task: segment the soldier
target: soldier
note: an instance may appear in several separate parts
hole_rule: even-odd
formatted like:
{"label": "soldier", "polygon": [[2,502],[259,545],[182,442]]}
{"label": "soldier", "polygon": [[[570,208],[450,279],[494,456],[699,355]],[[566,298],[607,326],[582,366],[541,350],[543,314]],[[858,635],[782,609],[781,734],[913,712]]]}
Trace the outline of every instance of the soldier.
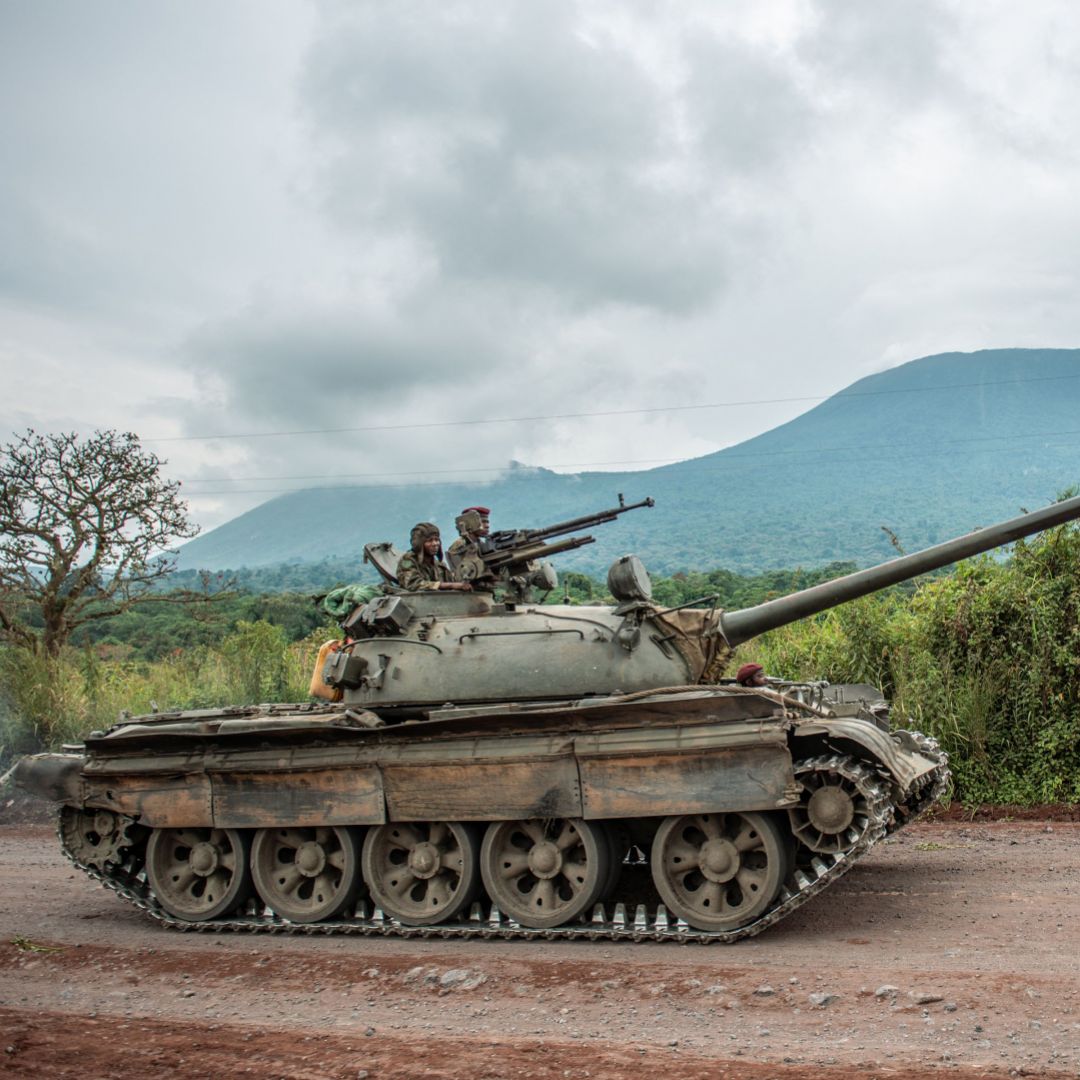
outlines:
{"label": "soldier", "polygon": [[736,681],[739,685],[750,688],[766,686],[768,681],[763,668],[760,664],[748,663],[740,667],[736,675]]}
{"label": "soldier", "polygon": [[471,583],[453,580],[453,575],[442,559],[441,539],[438,527],[428,522],[421,522],[414,526],[410,535],[410,551],[401,557],[397,567],[396,576],[400,587],[410,591],[441,590],[472,591]]}
{"label": "soldier", "polygon": [[447,558],[455,576],[464,581],[475,582],[478,588],[490,588],[494,586],[494,576],[481,560],[478,542],[490,533],[490,509],[482,506],[472,506],[464,509],[455,521],[460,536],[448,548]]}

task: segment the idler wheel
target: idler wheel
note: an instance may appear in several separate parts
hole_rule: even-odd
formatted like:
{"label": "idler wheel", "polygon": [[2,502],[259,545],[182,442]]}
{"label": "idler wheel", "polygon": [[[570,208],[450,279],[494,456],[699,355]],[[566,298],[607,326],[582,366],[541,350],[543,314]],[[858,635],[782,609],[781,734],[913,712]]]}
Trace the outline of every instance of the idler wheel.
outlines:
{"label": "idler wheel", "polygon": [[486,832],[480,856],[481,873],[490,898],[505,914],[527,927],[550,928],[566,923],[588,911],[612,882],[611,863],[614,850],[602,824],[575,819],[543,819],[492,823]]}
{"label": "idler wheel", "polygon": [[783,832],[773,817],[762,813],[735,812],[669,817],[662,822],[653,840],[651,859],[654,882],[668,910],[698,930],[733,930],[750,922],[766,910],[778,894],[789,868],[788,848]]}
{"label": "idler wheel", "polygon": [[862,839],[873,819],[870,795],[865,785],[866,768],[849,758],[836,756],[804,760],[796,765],[795,776],[801,787],[799,802],[788,810],[792,832],[801,844],[815,853],[839,854],[850,850]]}
{"label": "idler wheel", "polygon": [[360,842],[356,831],[350,828],[322,826],[318,827],[269,828],[258,830],[252,845],[251,864],[253,880],[260,897],[279,916],[295,923],[312,923],[338,916],[354,901],[362,884],[360,873]]}
{"label": "idler wheel", "polygon": [[384,912],[406,925],[434,925],[456,917],[474,898],[479,888],[478,857],[479,844],[475,828],[467,824],[447,822],[409,822],[388,824],[370,828],[365,837],[361,859],[364,878],[374,901]]}
{"label": "idler wheel", "polygon": [[819,789],[813,793],[807,802],[807,818],[815,828],[824,833],[839,834],[850,825],[854,817],[854,803],[851,795],[839,786],[828,785]]}
{"label": "idler wheel", "polygon": [[181,829],[153,829],[147,845],[146,872],[151,888],[163,909],[175,917],[187,921],[204,921],[220,917],[233,911],[250,896],[251,880],[249,858],[250,839],[247,833],[231,829],[185,828]]}

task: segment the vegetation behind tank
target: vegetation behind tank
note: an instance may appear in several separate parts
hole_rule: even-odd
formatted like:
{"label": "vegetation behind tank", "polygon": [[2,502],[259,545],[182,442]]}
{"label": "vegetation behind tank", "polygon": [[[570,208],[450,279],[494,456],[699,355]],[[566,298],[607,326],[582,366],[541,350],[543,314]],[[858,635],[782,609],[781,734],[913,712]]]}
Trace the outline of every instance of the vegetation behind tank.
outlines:
{"label": "vegetation behind tank", "polygon": [[893,701],[893,717],[911,717],[911,727],[934,735],[949,754],[957,796],[967,804],[987,802],[1027,805],[1080,800],[1080,529],[1069,524],[1016,544],[1008,564],[984,556],[961,563],[954,573],[924,583],[913,596],[871,596],[762,636],[739,654],[789,678],[826,678],[836,682],[871,682]]}
{"label": "vegetation behind tank", "polygon": [[[812,619],[773,631],[739,649],[732,665],[754,658],[777,676],[878,684],[894,701],[893,717],[911,716],[915,727],[940,739],[950,754],[958,797],[967,803],[1080,802],[1080,681],[1075,662],[1080,650],[1080,527],[1064,526],[1017,545],[1008,564],[984,557],[963,563],[954,573],[923,581],[915,592],[898,589],[850,603]],[[71,649],[55,661],[13,650],[0,652],[0,756],[56,746],[114,722],[119,709],[192,708],[229,702],[302,700],[317,646],[337,628],[310,628],[302,619],[284,620],[293,632],[251,615],[253,598],[247,596],[204,631],[207,641],[187,647],[170,643],[166,623],[155,622],[162,643],[159,655],[134,659],[123,638],[140,639],[139,615],[124,616],[126,630],[95,648]],[[837,576],[836,564],[817,572],[789,571],[744,578],[722,571],[656,580],[653,593],[662,603],[681,603],[708,592],[721,593],[721,606],[738,608]],[[580,574],[566,575],[571,596],[581,602],[602,602],[605,587]],[[309,598],[275,598],[272,616],[311,605]]]}

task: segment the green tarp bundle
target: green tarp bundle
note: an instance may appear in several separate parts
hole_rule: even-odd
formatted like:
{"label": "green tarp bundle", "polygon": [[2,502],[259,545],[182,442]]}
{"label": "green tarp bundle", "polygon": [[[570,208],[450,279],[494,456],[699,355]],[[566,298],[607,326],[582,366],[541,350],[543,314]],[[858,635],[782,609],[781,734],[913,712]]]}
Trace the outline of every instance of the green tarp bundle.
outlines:
{"label": "green tarp bundle", "polygon": [[325,612],[336,619],[344,619],[356,606],[364,604],[381,594],[381,590],[377,585],[352,584],[337,588],[329,592],[322,600],[322,607]]}

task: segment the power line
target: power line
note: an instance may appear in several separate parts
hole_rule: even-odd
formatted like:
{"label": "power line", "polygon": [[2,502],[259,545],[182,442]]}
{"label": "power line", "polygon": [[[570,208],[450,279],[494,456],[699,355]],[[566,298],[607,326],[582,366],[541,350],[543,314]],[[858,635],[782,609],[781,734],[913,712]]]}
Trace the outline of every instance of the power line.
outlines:
{"label": "power line", "polygon": [[596,418],[705,410],[853,398],[858,397],[931,392],[1078,379],[1080,374],[993,381],[947,384],[929,387],[894,388],[886,390],[842,391],[832,395],[815,395],[629,409],[497,418],[480,418],[403,424],[369,425],[354,427],[329,428],[144,438],[143,443],[163,443],[255,439],[266,438],[396,431],[516,423],[526,423],[555,420]]}
{"label": "power line", "polygon": [[[466,473],[505,473],[506,465],[486,465],[435,469],[429,468],[405,471],[340,474],[324,474],[223,477],[206,477],[206,481],[215,483],[236,482],[371,479]],[[875,450],[895,451],[895,445],[881,443],[837,447],[799,448],[726,454],[725,460],[778,456],[799,456],[804,454]],[[584,469],[616,465],[677,463],[689,459],[675,458],[651,458],[565,463],[553,463],[545,465],[525,466],[527,470],[540,469],[550,470],[576,468]],[[936,445],[942,447],[982,442],[1042,438],[1055,438],[1080,435],[1080,429],[1060,432],[1028,432],[1023,434],[982,436],[951,440]],[[726,453],[723,449],[710,454]]]}
{"label": "power line", "polygon": [[[747,452],[727,455],[721,464],[688,468],[686,474],[722,472],[733,461],[782,456],[804,458],[817,454],[858,453],[881,451],[888,453],[891,460],[938,457],[946,448],[974,443],[1056,438],[1080,435],[1079,429],[1063,432],[1027,433],[1019,435],[983,436],[948,441],[918,452],[909,453],[888,444],[870,444],[834,447]],[[479,473],[504,472],[500,467],[433,470],[427,469],[407,472],[279,477],[237,477],[234,482],[250,481],[378,479],[437,474],[456,475],[467,472]],[[240,490],[202,491],[185,488],[184,493],[188,495],[216,496],[246,494],[275,494],[316,490],[340,490],[362,486],[355,484],[321,484],[308,488],[271,488]],[[685,459],[638,459],[627,461],[576,463],[535,467],[548,469],[620,464],[675,463]],[[430,483],[414,483],[410,487],[439,486],[449,483],[464,484],[468,481],[437,481]],[[984,448],[984,454],[1011,452],[1015,447]],[[226,478],[215,478],[213,482],[225,482]]]}

